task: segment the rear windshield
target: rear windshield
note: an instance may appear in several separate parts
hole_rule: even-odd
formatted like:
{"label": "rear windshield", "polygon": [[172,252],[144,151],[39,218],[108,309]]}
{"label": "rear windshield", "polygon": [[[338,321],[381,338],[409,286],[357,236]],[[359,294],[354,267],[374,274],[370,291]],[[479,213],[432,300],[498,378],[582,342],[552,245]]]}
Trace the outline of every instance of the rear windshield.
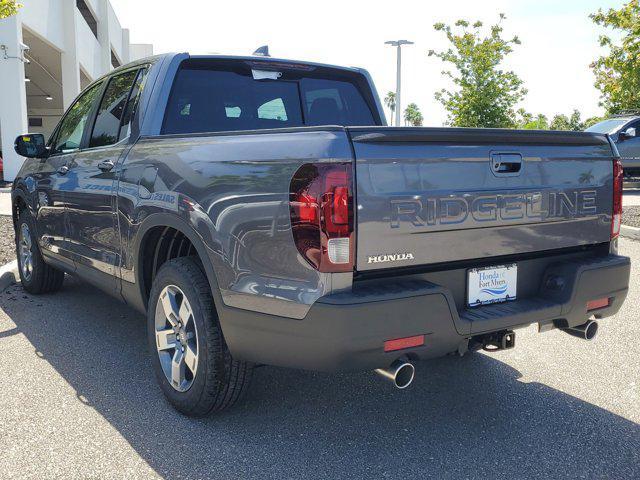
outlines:
{"label": "rear windshield", "polygon": [[[372,112],[371,98],[365,98],[370,92],[363,77],[349,72],[320,67],[294,66],[267,64],[251,64],[242,61],[228,62],[199,60],[184,62],[176,76],[165,115],[162,132],[170,134],[247,130],[325,125],[368,126],[379,124]],[[278,78],[262,78],[266,76]]]}
{"label": "rear windshield", "polygon": [[608,119],[595,124],[585,130],[588,132],[600,133],[613,135],[623,126],[630,120],[628,119]]}

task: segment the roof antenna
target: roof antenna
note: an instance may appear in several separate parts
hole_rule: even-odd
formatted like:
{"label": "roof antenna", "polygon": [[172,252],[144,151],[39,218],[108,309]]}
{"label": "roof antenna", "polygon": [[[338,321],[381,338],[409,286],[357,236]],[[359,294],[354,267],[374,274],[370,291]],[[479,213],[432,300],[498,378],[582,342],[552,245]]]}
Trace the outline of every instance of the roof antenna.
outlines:
{"label": "roof antenna", "polygon": [[253,53],[253,55],[256,56],[270,57],[268,45],[264,45],[256,49]]}

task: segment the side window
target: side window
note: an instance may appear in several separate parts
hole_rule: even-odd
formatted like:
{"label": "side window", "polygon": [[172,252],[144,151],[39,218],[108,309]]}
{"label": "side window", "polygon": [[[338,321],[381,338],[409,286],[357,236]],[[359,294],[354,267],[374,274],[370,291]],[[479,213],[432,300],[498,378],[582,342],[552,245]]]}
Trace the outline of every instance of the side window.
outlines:
{"label": "side window", "polygon": [[138,74],[130,94],[122,121],[118,141],[130,135],[131,122],[136,112],[147,75],[148,71],[147,69],[141,69]]}
{"label": "side window", "polygon": [[62,153],[80,148],[85,125],[89,117],[93,105],[99,92],[101,91],[102,83],[98,83],[92,87],[79,98],[75,102],[62,121],[53,144],[52,153]]}
{"label": "side window", "polygon": [[91,137],[89,147],[99,147],[113,144],[119,141],[121,122],[123,119],[130,93],[139,70],[133,70],[113,77],[110,79],[100,104]]}
{"label": "side window", "polygon": [[623,157],[636,157],[639,152],[640,146],[640,120],[632,123],[628,124],[620,129],[620,133],[626,132],[628,129],[632,128],[636,130],[636,134],[635,137],[619,138],[617,145],[620,152]]}

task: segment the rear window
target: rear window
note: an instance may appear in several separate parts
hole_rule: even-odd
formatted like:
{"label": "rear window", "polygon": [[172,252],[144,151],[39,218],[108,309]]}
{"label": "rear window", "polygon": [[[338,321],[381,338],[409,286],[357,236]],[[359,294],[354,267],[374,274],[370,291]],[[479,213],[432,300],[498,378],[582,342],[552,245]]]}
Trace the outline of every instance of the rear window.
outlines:
{"label": "rear window", "polygon": [[165,115],[162,132],[168,134],[247,130],[321,125],[368,126],[379,124],[372,113],[371,100],[364,97],[370,91],[362,76],[343,71],[321,67],[285,68],[278,68],[278,78],[255,79],[250,65],[245,62],[200,61],[186,61],[176,76]]}
{"label": "rear window", "polygon": [[588,132],[600,133],[613,135],[623,126],[630,120],[628,119],[608,119],[595,124],[585,130]]}

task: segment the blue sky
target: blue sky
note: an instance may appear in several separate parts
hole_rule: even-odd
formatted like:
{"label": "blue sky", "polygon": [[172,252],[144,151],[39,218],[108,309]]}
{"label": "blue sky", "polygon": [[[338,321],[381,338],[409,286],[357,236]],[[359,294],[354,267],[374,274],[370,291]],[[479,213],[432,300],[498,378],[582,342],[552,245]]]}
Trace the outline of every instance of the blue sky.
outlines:
{"label": "blue sky", "polygon": [[488,25],[496,21],[500,12],[506,13],[505,31],[507,35],[517,34],[523,42],[505,63],[524,80],[529,93],[522,106],[534,113],[569,113],[576,107],[587,116],[601,114],[589,64],[602,52],[596,40],[601,31],[587,16],[599,8],[620,7],[624,1],[601,0],[458,0],[431,2],[423,0],[398,0],[391,2],[352,0],[313,2],[289,0],[219,2],[208,0],[173,1],[169,0],[111,0],[123,26],[131,29],[131,42],[154,43],[156,53],[171,51],[188,51],[194,53],[216,53],[248,54],[260,45],[269,44],[273,56],[363,67],[370,71],[381,95],[395,88],[395,51],[383,44],[385,40],[407,38],[417,43],[403,52],[403,103],[416,102],[423,112],[426,125],[440,126],[446,119],[446,114],[433,97],[434,92],[448,85],[440,73],[444,66],[436,59],[427,57],[427,50],[447,47],[441,34],[434,31],[432,25],[439,21],[452,22],[459,18],[482,20]]}

